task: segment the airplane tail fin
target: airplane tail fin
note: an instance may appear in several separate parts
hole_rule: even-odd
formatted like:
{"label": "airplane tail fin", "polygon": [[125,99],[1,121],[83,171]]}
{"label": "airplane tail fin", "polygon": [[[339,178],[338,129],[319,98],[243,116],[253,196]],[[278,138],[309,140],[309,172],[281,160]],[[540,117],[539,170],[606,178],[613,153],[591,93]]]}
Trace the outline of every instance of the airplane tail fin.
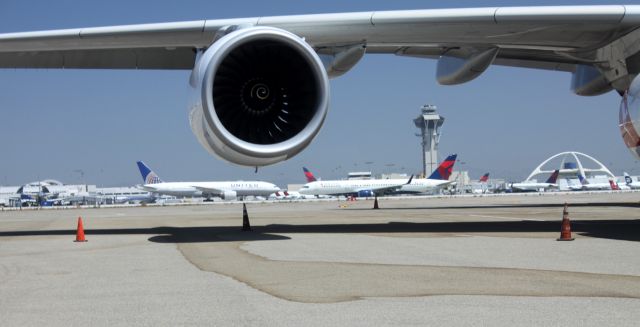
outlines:
{"label": "airplane tail fin", "polygon": [[559,170],[554,170],[554,171],[547,180],[546,183],[554,184],[558,181],[557,180],[559,174]]}
{"label": "airplane tail fin", "polygon": [[163,182],[155,172],[154,172],[146,165],[141,161],[138,161],[137,164],[141,174],[144,184],[154,184],[161,183]]}
{"label": "airplane tail fin", "polygon": [[457,153],[452,155],[448,156],[428,178],[431,179],[448,180],[453,170],[454,165],[457,157]]}
{"label": "airplane tail fin", "polygon": [[625,182],[627,185],[631,184],[633,182],[631,177],[630,176],[627,172],[624,172],[624,176]]}
{"label": "airplane tail fin", "polygon": [[620,190],[620,188],[614,180],[609,180],[610,186],[612,191],[613,190]]}
{"label": "airplane tail fin", "polygon": [[485,173],[479,180],[479,182],[487,182],[489,178],[490,173]]}
{"label": "airplane tail fin", "polygon": [[313,174],[305,167],[303,167],[303,171],[307,180],[308,183],[313,182],[317,181],[317,180]]}
{"label": "airplane tail fin", "polygon": [[578,173],[578,177],[580,182],[584,187],[584,185],[588,185],[589,184],[586,178],[583,176],[579,174]]}

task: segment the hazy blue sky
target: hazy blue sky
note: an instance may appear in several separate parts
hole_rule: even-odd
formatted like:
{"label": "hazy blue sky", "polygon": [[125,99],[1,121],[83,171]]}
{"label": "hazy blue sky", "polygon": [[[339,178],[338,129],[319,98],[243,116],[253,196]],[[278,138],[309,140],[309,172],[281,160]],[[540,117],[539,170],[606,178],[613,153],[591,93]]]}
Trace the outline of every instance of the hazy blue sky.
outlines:
{"label": "hazy blue sky", "polygon": [[[465,164],[455,168],[468,170],[474,179],[485,172],[512,180],[522,180],[542,160],[558,152],[572,150],[584,152],[600,159],[618,176],[625,170],[640,175],[640,168],[622,142],[617,125],[619,97],[615,92],[596,97],[579,97],[570,92],[570,74],[493,66],[477,80],[458,86],[439,86],[434,79],[436,61],[383,55],[367,55],[349,74],[331,81],[331,107],[323,128],[314,142],[302,153],[289,161],[261,169],[256,175],[252,169],[234,166],[211,156],[198,144],[188,125],[186,106],[188,72],[105,70],[0,70],[0,185],[15,185],[38,179],[53,178],[72,184],[80,180],[79,168],[84,171],[87,182],[102,185],[128,185],[142,182],[134,161],[144,159],[165,181],[259,179],[274,181],[280,185],[304,182],[301,166],[306,166],[324,179],[344,177],[348,171],[361,170],[418,172],[421,166],[420,146],[412,120],[424,103],[435,104],[446,118],[440,145],[440,157],[456,152]],[[1,0],[0,5],[0,33],[25,31],[140,23],[312,13],[450,7],[477,7],[478,1],[238,1],[55,1]],[[607,4],[603,1],[482,1],[482,6],[508,5]]]}

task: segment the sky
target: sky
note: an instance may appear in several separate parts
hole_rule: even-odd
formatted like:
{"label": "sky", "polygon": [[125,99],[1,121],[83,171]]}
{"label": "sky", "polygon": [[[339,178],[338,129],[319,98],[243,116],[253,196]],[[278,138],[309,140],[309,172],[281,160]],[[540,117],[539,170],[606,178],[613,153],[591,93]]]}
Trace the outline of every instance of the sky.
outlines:
{"label": "sky", "polygon": [[[421,169],[421,145],[413,122],[424,104],[434,104],[446,119],[440,140],[439,157],[457,152],[459,160],[455,169],[468,170],[471,178],[479,178],[483,173],[513,181],[523,180],[541,161],[558,152],[580,151],[598,158],[617,176],[624,171],[640,175],[640,166],[624,145],[617,125],[620,97],[614,92],[595,97],[579,97],[570,91],[570,74],[566,73],[492,66],[476,80],[457,86],[440,86],[435,79],[436,61],[384,55],[367,55],[347,74],[331,81],[330,109],[322,130],[306,151],[287,161],[258,169],[235,166],[208,154],[199,144],[190,130],[187,117],[189,71],[81,70],[0,70],[0,185],[18,185],[48,177],[68,183],[85,183],[108,186],[141,184],[135,161],[144,160],[164,181],[265,179],[285,188],[288,183],[304,183],[302,167],[306,166],[323,179],[343,178],[351,171],[416,173]],[[0,33],[143,23],[315,13],[453,7],[478,7],[477,1],[100,1],[57,1],[1,0],[0,5]],[[481,6],[588,4],[609,4],[602,1],[539,1],[483,1]],[[635,0],[624,4],[640,4]]]}

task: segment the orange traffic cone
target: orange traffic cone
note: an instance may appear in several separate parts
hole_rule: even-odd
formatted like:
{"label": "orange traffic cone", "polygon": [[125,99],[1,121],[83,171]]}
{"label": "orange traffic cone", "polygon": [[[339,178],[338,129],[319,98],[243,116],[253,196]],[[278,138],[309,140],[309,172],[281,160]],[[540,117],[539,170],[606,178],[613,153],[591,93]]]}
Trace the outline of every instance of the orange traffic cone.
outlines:
{"label": "orange traffic cone", "polygon": [[379,209],[378,200],[376,195],[374,202],[373,210],[374,209]]}
{"label": "orange traffic cone", "polygon": [[76,240],[73,242],[86,242],[83,226],[82,218],[80,217],[78,217],[77,229],[76,236]]}
{"label": "orange traffic cone", "polygon": [[571,228],[570,221],[567,208],[569,208],[568,207],[567,203],[565,203],[561,228],[561,233],[560,238],[557,239],[557,241],[572,241],[575,239],[571,237]]}

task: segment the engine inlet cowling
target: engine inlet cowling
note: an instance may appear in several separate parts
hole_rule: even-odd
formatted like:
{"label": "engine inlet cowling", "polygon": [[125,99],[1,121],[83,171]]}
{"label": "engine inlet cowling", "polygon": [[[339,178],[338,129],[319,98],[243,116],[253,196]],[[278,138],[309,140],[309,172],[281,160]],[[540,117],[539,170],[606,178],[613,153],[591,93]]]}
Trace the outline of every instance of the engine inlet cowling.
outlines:
{"label": "engine inlet cowling", "polygon": [[635,77],[628,90],[624,93],[621,101],[619,113],[619,126],[622,138],[625,144],[634,156],[638,159],[640,159],[640,77]]}
{"label": "engine inlet cowling", "polygon": [[212,153],[230,162],[247,166],[264,166],[288,159],[306,148],[318,132],[327,113],[329,94],[328,79],[322,63],[313,49],[299,37],[284,30],[268,27],[250,27],[232,32],[219,39],[200,56],[192,75],[191,85],[195,90],[191,107],[190,117],[192,130],[202,145]]}

